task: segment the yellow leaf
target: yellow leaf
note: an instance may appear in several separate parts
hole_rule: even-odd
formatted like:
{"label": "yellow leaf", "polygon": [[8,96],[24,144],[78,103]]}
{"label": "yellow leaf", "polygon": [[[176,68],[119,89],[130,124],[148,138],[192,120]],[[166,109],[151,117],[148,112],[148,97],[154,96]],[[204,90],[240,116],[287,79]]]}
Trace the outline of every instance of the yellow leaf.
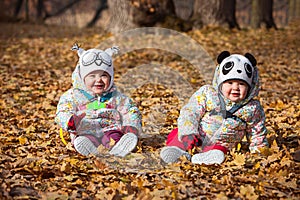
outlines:
{"label": "yellow leaf", "polygon": [[116,141],[111,138],[110,139],[109,146],[111,147],[115,145]]}
{"label": "yellow leaf", "polygon": [[26,137],[19,137],[18,140],[19,138],[19,143],[22,145],[26,144],[28,140]]}
{"label": "yellow leaf", "polygon": [[245,156],[242,154],[235,154],[234,156],[234,160],[232,161],[235,165],[240,166],[244,165],[245,163]]}
{"label": "yellow leaf", "polygon": [[84,182],[80,179],[77,179],[75,183],[78,185],[82,185],[83,183]]}
{"label": "yellow leaf", "polygon": [[71,175],[67,175],[69,176],[64,176],[64,180],[65,179],[68,181],[72,181],[76,178],[78,177]]}
{"label": "yellow leaf", "polygon": [[254,200],[258,199],[258,195],[255,194],[255,190],[253,186],[251,185],[243,186],[243,184],[240,188],[240,194],[244,196],[245,197],[247,198],[245,199]]}
{"label": "yellow leaf", "polygon": [[18,94],[14,94],[13,97],[15,100],[19,100],[19,95]]}
{"label": "yellow leaf", "polygon": [[271,146],[271,149],[276,152],[280,151],[279,150],[279,148],[277,144],[276,140],[274,140]]}
{"label": "yellow leaf", "polygon": [[256,169],[260,168],[260,162],[258,162],[254,165],[254,169]]}
{"label": "yellow leaf", "polygon": [[281,151],[280,153],[273,153],[272,155],[268,156],[267,160],[268,160],[269,163],[276,161],[280,159],[282,155]]}
{"label": "yellow leaf", "polygon": [[241,143],[238,143],[237,148],[238,153],[239,152],[241,148]]}
{"label": "yellow leaf", "polygon": [[228,200],[228,198],[224,192],[222,192],[216,195],[216,199],[221,200]]}

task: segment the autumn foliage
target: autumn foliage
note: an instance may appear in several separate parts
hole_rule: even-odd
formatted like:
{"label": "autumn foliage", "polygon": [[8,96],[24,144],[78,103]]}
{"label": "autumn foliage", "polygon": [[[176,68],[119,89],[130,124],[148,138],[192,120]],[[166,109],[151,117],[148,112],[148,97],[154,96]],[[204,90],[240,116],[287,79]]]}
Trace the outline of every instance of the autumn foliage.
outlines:
{"label": "autumn foliage", "polygon": [[[211,27],[190,31],[186,35],[198,41],[213,59],[224,49],[234,53],[243,53],[250,52],[257,57],[262,86],[259,98],[265,110],[267,121],[268,137],[271,147],[260,155],[253,155],[248,152],[246,143],[242,143],[229,153],[224,163],[219,166],[207,166],[193,164],[184,159],[175,164],[165,165],[159,158],[159,153],[170,130],[175,127],[181,104],[173,91],[165,86],[149,83],[133,91],[131,97],[137,103],[143,114],[143,125],[146,131],[139,141],[137,151],[124,159],[106,156],[102,158],[84,157],[77,154],[69,143],[65,145],[60,139],[59,128],[54,122],[56,108],[60,95],[71,86],[71,74],[77,60],[77,54],[69,50],[75,41],[87,48],[92,48],[111,35],[98,29],[86,29],[82,30],[74,28],[2,23],[0,31],[0,87],[0,199],[300,199],[300,157],[299,153],[300,135],[300,42],[299,38],[300,26],[299,21],[283,29],[277,30],[233,30]],[[151,49],[141,49],[117,57],[115,61],[116,83],[121,82],[122,76],[128,70],[147,62],[159,62],[177,71],[189,81],[194,91],[204,83],[201,75],[185,60],[173,54]],[[158,124],[149,125],[153,117]],[[155,106],[159,107],[158,112],[150,108]],[[68,134],[64,133],[65,140],[69,142]],[[170,83],[177,84],[176,80],[169,79]],[[161,117],[164,111],[166,117]]]}

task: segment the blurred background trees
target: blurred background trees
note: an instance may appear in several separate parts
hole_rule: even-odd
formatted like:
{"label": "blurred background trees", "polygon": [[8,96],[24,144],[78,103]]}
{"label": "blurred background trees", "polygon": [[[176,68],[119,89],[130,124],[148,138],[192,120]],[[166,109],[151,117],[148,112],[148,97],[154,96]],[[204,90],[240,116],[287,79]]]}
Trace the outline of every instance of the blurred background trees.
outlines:
{"label": "blurred background trees", "polygon": [[1,16],[1,20],[25,21],[33,23],[40,23],[61,25],[85,27],[89,27],[98,26],[118,30],[136,27],[147,26],[159,26],[184,31],[200,28],[207,25],[226,26],[231,29],[250,28],[259,28],[263,26],[267,28],[272,28],[283,27],[293,20],[299,19],[300,15],[300,0],[212,0],[208,1],[204,0],[107,0],[67,0],[63,1],[57,0],[1,0],[0,4],[2,12]]}

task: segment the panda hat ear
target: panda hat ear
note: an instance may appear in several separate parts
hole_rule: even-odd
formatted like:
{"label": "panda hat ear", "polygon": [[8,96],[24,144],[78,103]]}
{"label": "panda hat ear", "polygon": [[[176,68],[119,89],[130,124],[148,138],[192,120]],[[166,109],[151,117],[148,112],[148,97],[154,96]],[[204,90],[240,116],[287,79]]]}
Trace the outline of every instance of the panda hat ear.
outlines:
{"label": "panda hat ear", "polygon": [[257,62],[255,58],[252,54],[248,53],[246,53],[245,55],[246,59],[247,57],[248,59],[251,63],[253,67],[256,66]]}
{"label": "panda hat ear", "polygon": [[230,56],[230,52],[226,51],[222,51],[224,52],[221,52],[217,58],[217,61],[219,65],[225,58],[226,58]]}

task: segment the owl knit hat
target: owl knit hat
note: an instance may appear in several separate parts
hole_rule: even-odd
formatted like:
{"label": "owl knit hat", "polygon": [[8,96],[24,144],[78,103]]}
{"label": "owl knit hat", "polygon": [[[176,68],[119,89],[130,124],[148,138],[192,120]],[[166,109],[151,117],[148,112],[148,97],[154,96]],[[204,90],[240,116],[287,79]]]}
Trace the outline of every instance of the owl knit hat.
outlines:
{"label": "owl knit hat", "polygon": [[115,46],[109,48],[104,51],[97,49],[93,49],[85,50],[81,48],[79,48],[77,44],[74,44],[71,50],[77,50],[77,53],[79,57],[79,72],[82,80],[90,73],[94,71],[101,70],[106,72],[109,74],[111,79],[110,84],[108,88],[109,89],[112,87],[114,78],[114,67],[113,63],[112,58],[113,55],[118,53],[119,51],[119,47]]}
{"label": "owl knit hat", "polygon": [[249,88],[251,88],[253,80],[254,72],[256,64],[256,59],[250,53],[246,53],[244,56],[239,54],[234,54],[230,55],[229,51],[224,51],[218,56],[217,61],[219,65],[220,63],[220,72],[219,77],[217,81],[218,87],[224,82],[228,80],[236,79],[241,80],[248,84]]}

